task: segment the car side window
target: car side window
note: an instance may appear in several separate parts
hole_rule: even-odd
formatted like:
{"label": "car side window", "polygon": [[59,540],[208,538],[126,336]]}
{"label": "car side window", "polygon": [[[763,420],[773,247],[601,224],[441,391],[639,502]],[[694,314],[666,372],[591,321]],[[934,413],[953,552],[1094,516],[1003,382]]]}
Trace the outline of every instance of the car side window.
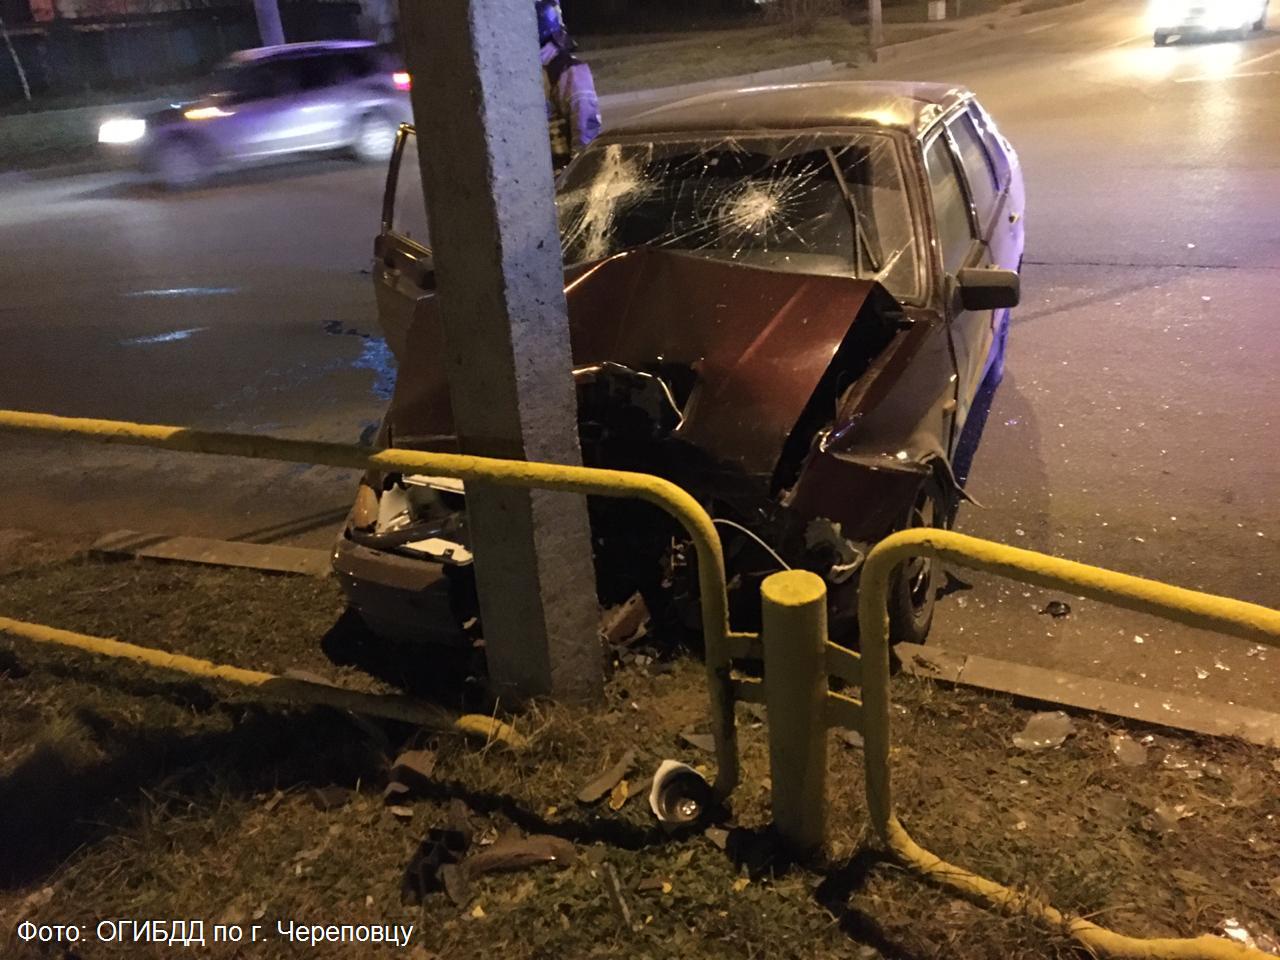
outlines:
{"label": "car side window", "polygon": [[401,238],[411,240],[419,246],[426,248],[430,245],[429,233],[420,170],[416,136],[411,135],[406,138],[397,173],[391,233]]}
{"label": "car side window", "polygon": [[282,63],[258,63],[236,69],[232,93],[233,103],[243,103],[270,99],[290,94],[297,89],[297,79],[287,71],[289,65]]}
{"label": "car side window", "polygon": [[354,52],[340,56],[343,66],[348,77],[357,79],[366,77],[376,72],[378,68],[378,58],[374,55],[361,52]]}
{"label": "car side window", "polygon": [[944,135],[939,135],[926,147],[925,158],[937,231],[937,242],[944,269],[948,273],[953,273],[964,265],[975,238],[973,230],[968,198],[961,185],[948,142]]}
{"label": "car side window", "polygon": [[301,58],[294,63],[302,89],[307,90],[323,89],[344,83],[365,73],[357,59],[348,55],[330,55]]}
{"label": "car side window", "polygon": [[988,154],[972,121],[967,114],[962,114],[948,125],[958,150],[980,226],[984,233],[990,222],[995,210],[999,194],[995,172]]}
{"label": "car side window", "polygon": [[998,188],[1002,189],[1009,184],[1010,177],[1010,166],[1007,143],[998,131],[994,123],[983,107],[976,100],[969,103],[969,115],[987,150],[988,155],[992,162]]}

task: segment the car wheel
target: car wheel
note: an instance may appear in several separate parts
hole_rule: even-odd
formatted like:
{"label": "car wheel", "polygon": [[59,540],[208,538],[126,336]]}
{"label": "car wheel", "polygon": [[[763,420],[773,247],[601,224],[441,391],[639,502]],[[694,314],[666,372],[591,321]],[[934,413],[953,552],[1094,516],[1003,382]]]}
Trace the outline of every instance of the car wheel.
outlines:
{"label": "car wheel", "polygon": [[353,153],[359,161],[367,163],[385,163],[393,151],[397,134],[397,125],[386,117],[378,114],[369,114],[361,117],[352,146]]}
{"label": "car wheel", "polygon": [[1168,35],[1157,31],[1154,35],[1154,45],[1158,47],[1164,47],[1168,42]]}
{"label": "car wheel", "polygon": [[174,139],[161,144],[158,148],[153,160],[154,171],[160,184],[168,190],[180,190],[195,187],[207,179],[209,171],[203,155],[196,145],[185,139]]}
{"label": "car wheel", "polygon": [[[942,582],[942,564],[930,558],[913,558],[896,569],[889,585],[888,612],[891,641],[921,644],[927,638],[932,622],[938,590]],[[951,512],[941,486],[936,477],[931,475],[921,488],[901,529],[926,527],[949,528]]]}

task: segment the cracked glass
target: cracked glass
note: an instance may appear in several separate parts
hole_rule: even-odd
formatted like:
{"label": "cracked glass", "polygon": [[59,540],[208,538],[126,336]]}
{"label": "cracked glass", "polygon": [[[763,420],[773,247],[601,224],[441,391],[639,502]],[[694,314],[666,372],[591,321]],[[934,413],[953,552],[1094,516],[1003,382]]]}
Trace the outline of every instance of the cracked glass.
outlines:
{"label": "cracked glass", "polygon": [[886,135],[809,134],[803,136],[626,142],[595,145],[566,171],[558,196],[563,251],[566,264],[589,262],[640,246],[658,247],[770,269],[878,280],[899,299],[918,300],[921,290],[919,250],[895,142]]}

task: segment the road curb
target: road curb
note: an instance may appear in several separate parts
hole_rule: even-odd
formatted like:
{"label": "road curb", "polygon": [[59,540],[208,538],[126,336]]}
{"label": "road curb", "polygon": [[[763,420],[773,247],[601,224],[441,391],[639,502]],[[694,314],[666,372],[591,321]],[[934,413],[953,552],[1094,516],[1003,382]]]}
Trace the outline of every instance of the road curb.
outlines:
{"label": "road curb", "polygon": [[[836,63],[830,59],[747,74],[722,77],[687,84],[610,94],[600,97],[602,111],[650,101],[667,102],[718,90],[776,83],[799,82],[820,79],[841,69],[858,68],[865,65],[861,62]],[[969,40],[981,32],[996,31],[1008,24],[1035,24],[1040,18],[1086,4],[1089,0],[1067,0],[1063,4],[1047,9],[1024,13],[1021,8],[976,18],[958,27],[939,34],[882,46],[879,51],[879,63],[907,58],[919,52],[927,51],[940,42],[954,43],[959,40]]]}
{"label": "road curb", "polygon": [[1057,14],[1063,10],[1084,5],[1089,0],[1067,0],[1061,4],[1047,9],[1024,12],[1021,7],[1015,11],[1002,11],[982,17],[978,17],[957,27],[933,36],[922,37],[881,46],[878,51],[878,63],[909,57],[918,52],[927,51],[940,42],[972,39],[978,32],[994,32],[1009,24],[1035,23],[1040,17]]}

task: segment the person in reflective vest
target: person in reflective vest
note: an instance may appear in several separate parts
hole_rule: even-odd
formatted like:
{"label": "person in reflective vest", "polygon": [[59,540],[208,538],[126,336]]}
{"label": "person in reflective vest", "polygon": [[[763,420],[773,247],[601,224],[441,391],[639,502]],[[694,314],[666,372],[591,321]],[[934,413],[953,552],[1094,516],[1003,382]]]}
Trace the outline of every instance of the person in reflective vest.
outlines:
{"label": "person in reflective vest", "polygon": [[573,56],[574,43],[563,25],[560,9],[556,0],[536,0],[535,7],[537,17],[552,154],[557,168],[565,164],[592,141],[601,131],[599,104],[590,67]]}

